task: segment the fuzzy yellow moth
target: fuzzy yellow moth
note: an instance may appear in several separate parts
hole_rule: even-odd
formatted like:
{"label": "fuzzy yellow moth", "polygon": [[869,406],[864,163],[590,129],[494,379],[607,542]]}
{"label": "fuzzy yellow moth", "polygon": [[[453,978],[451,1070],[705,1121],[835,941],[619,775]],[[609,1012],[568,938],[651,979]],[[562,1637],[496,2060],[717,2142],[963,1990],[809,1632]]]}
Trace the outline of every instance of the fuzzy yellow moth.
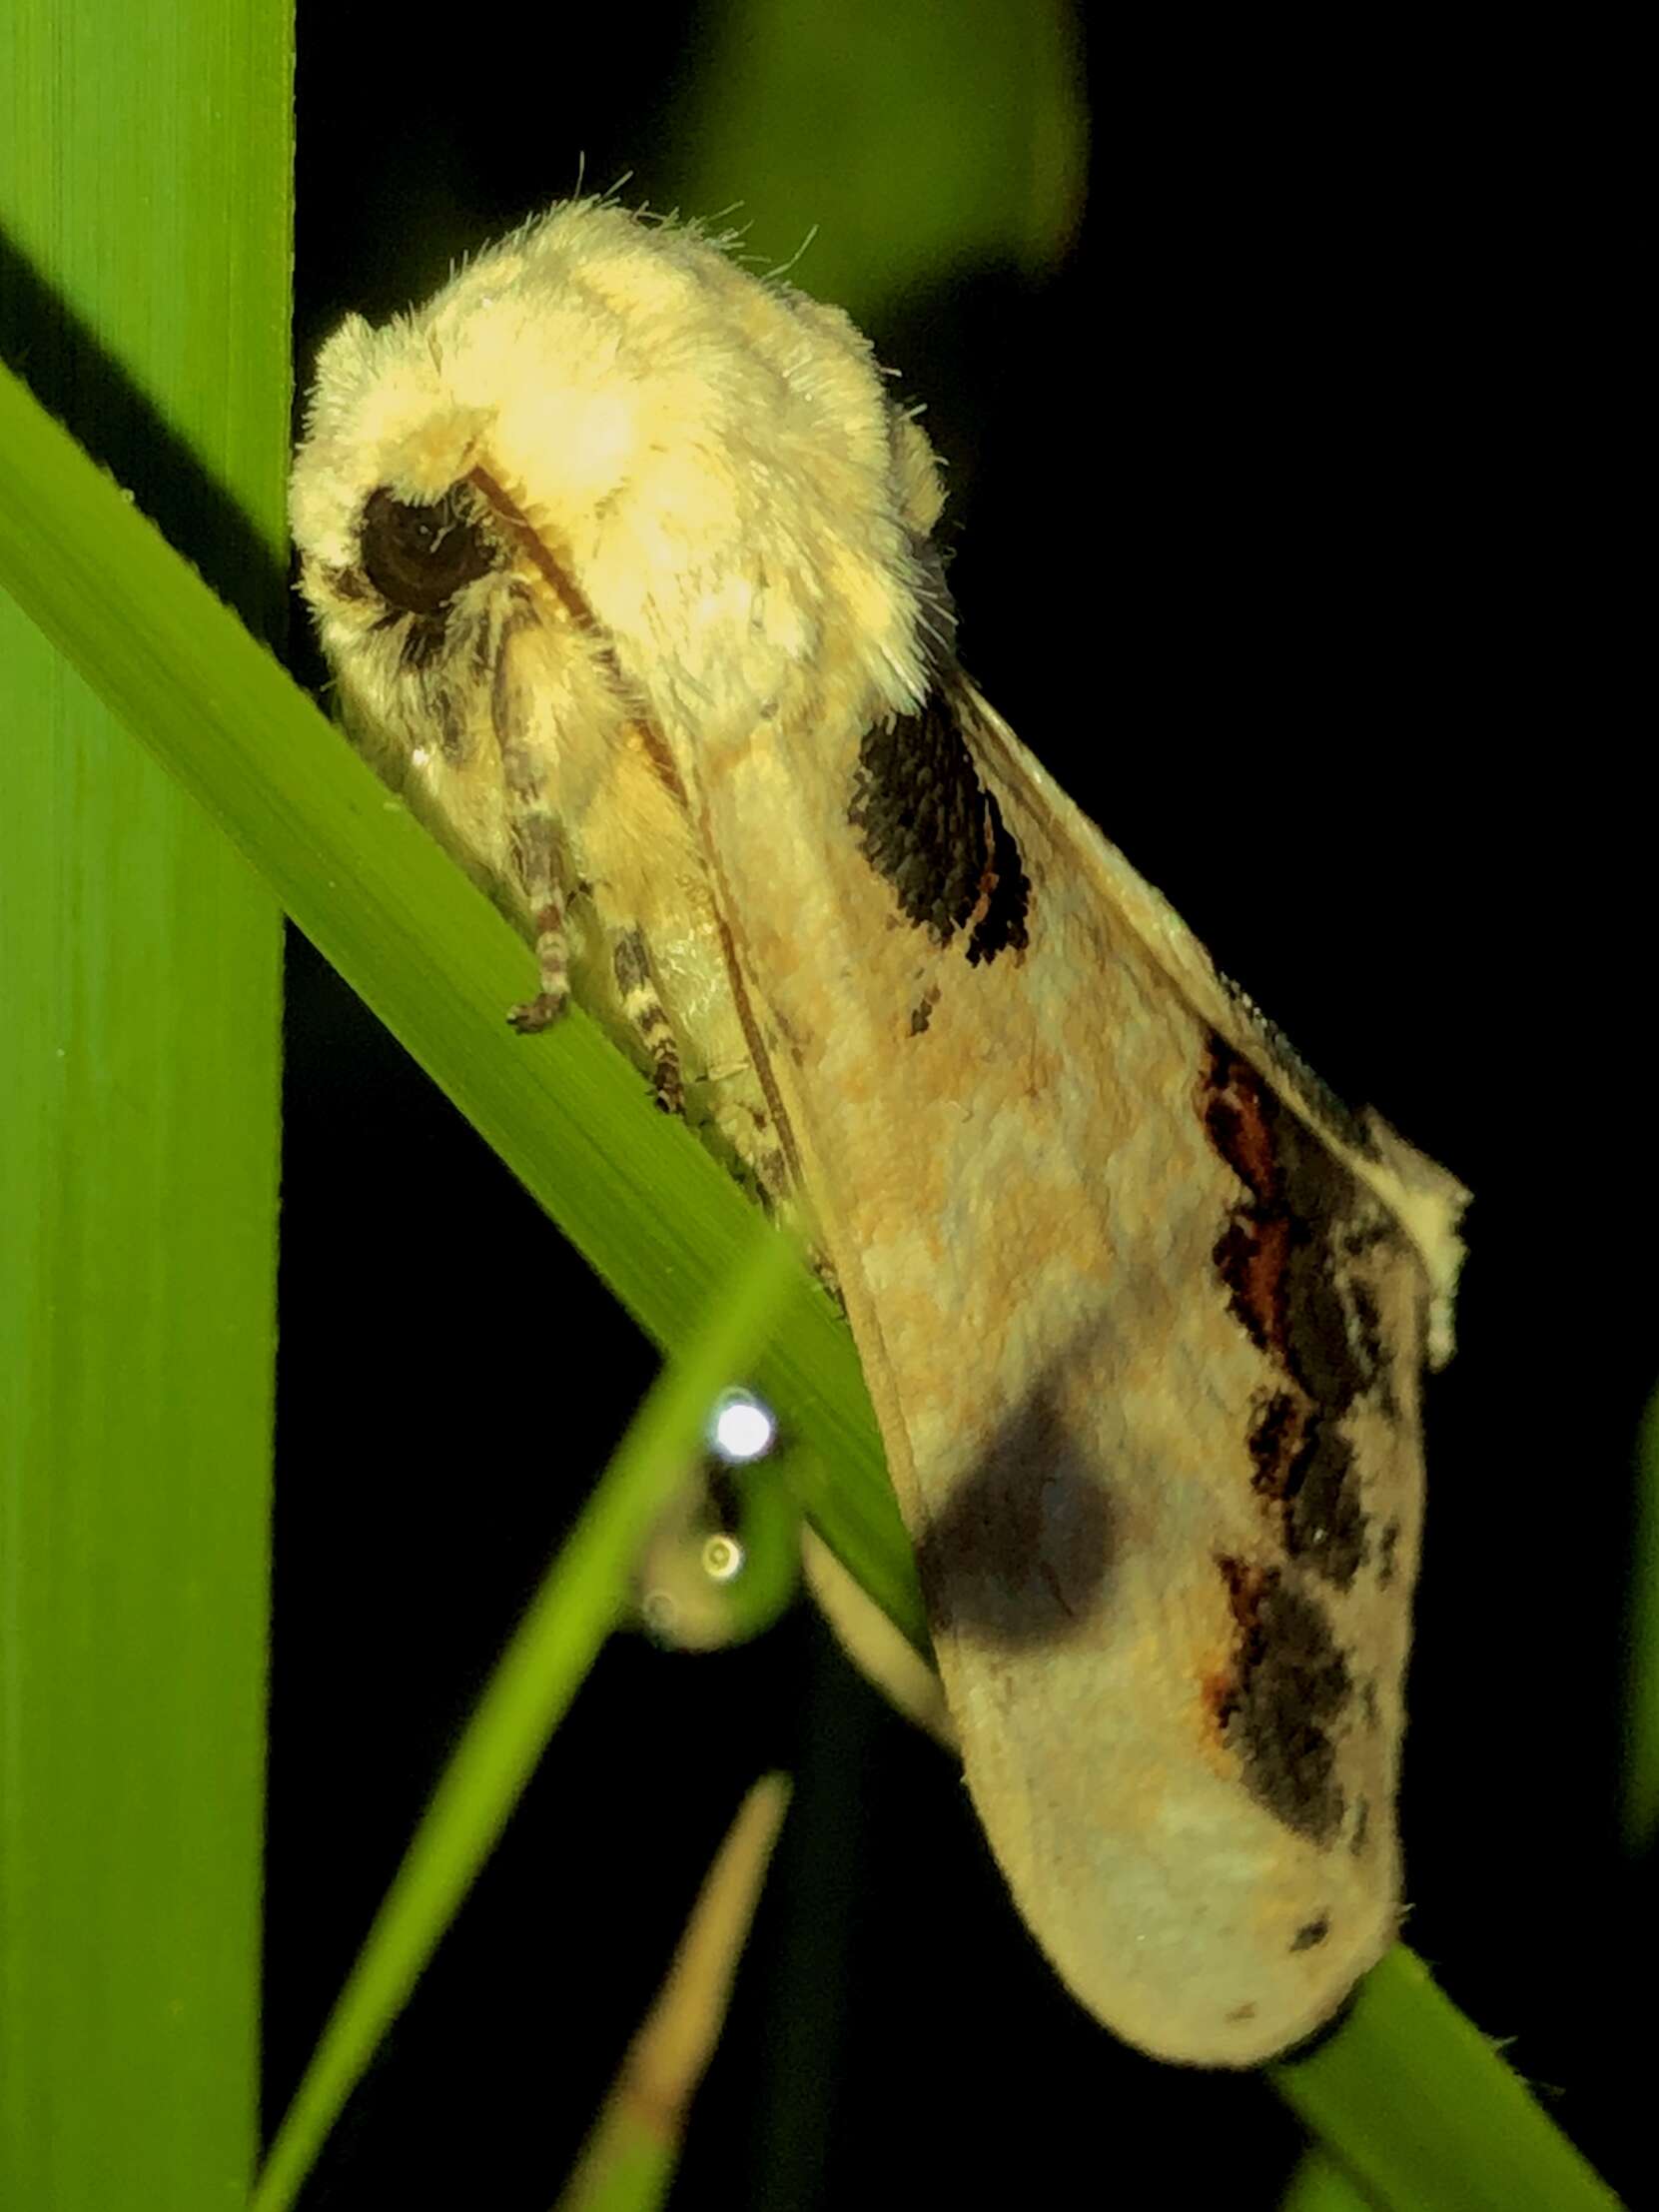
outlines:
{"label": "fuzzy yellow moth", "polygon": [[323,349],[292,495],[303,576],[353,739],[535,943],[538,978],[518,1025],[542,1027],[573,992],[770,1202],[801,1217],[839,1282],[920,1566],[936,1652],[971,1793],[1020,1910],[1069,1986],[1113,2030],[1166,2059],[1254,2064],[1317,2027],[1395,1935],[1400,1885],[1393,1805],[1421,1499],[1420,1375],[1447,1353],[1461,1191],[1376,1119],[1340,1109],[960,673],[933,529],[943,504],[932,451],[845,315],[744,269],[709,236],[592,201],[563,205],[471,263],[422,308],[376,331],[354,316]]}

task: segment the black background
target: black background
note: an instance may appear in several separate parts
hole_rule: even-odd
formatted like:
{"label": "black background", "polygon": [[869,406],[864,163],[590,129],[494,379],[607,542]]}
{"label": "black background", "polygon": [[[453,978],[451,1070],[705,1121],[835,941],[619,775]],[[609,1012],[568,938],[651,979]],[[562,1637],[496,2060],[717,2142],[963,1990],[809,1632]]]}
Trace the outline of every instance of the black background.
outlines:
{"label": "black background", "polygon": [[[1373,1104],[1474,1190],[1457,1362],[1430,1392],[1430,1502],[1403,1806],[1413,1944],[1608,2175],[1633,2194],[1635,2060],[1619,1980],[1651,1971],[1652,1865],[1620,1856],[1619,1733],[1634,1432],[1655,1364],[1645,1265],[1657,1210],[1640,1068],[1651,992],[1632,715],[1610,671],[1625,610],[1594,503],[1607,492],[1601,315],[1576,88],[1545,56],[1369,42],[1314,53],[1094,39],[1090,205],[1072,255],[1044,282],[992,267],[919,292],[875,339],[953,466],[952,569],[965,661],[1022,734],[1340,1091]],[[1118,2047],[1064,1996],[1010,1911],[950,1768],[865,1691],[803,1609],[754,1647],[698,1659],[614,1641],[549,1752],[498,1852],[338,2130],[305,2206],[440,2201],[526,2212],[550,2204],[744,1785],[769,1763],[795,1769],[798,1795],[719,2053],[698,2102],[674,2203],[811,2207],[882,2197],[968,2203],[1102,2197],[1147,2172],[1165,2201],[1273,2205],[1298,2144],[1294,2125],[1262,2084],[1163,2069]],[[431,1782],[505,1635],[656,1363],[507,1174],[306,945],[295,941],[290,975],[268,2010],[268,2120],[277,2119]],[[457,21],[437,41],[397,13],[300,7],[299,368],[347,305],[382,313],[431,288],[451,258],[572,188],[634,171],[627,197],[673,201],[652,152],[683,125],[709,18],[698,8],[525,12],[474,55]],[[545,1380],[556,1411],[537,1423],[523,1377]]]}

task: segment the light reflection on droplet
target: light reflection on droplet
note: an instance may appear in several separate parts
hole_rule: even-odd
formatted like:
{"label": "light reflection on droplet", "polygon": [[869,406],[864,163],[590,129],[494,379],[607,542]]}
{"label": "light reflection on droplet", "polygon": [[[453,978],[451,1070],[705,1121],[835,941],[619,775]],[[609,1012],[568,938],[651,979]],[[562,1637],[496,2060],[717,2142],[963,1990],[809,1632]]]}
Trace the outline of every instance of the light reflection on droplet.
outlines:
{"label": "light reflection on droplet", "polygon": [[703,1545],[701,1557],[704,1572],[715,1583],[730,1583],[741,1573],[745,1562],[744,1547],[738,1539],[725,1531],[709,1536]]}
{"label": "light reflection on droplet", "polygon": [[734,1390],[723,1395],[716,1405],[710,1427],[710,1447],[729,1464],[746,1464],[762,1457],[774,1446],[777,1430],[776,1418],[765,1404],[746,1391]]}

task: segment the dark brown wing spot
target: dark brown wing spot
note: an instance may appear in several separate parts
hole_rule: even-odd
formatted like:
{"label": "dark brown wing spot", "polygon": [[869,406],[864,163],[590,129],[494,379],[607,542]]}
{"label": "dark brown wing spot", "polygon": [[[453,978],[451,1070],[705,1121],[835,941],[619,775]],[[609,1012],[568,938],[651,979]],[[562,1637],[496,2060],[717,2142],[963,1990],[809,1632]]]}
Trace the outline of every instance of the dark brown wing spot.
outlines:
{"label": "dark brown wing spot", "polygon": [[1005,823],[995,795],[983,785],[964,731],[960,687],[941,681],[918,712],[890,718],[864,735],[847,810],[865,856],[892,888],[901,910],[913,925],[924,927],[942,948],[965,928],[970,965],[1025,947],[1031,890],[1016,841]]}
{"label": "dark brown wing spot", "polygon": [[1212,1705],[1228,1745],[1240,1755],[1244,1781],[1254,1798],[1291,1830],[1321,1844],[1330,1842],[1342,1826],[1345,1799],[1337,1777],[1333,1727],[1352,1695],[1351,1677],[1320,1607],[1285,1583],[1277,1571],[1252,1568],[1235,1558],[1217,1559],[1238,1632],[1228,1682],[1211,1688]]}
{"label": "dark brown wing spot", "polygon": [[1354,1267],[1356,1188],[1347,1170],[1263,1082],[1253,1067],[1220,1037],[1214,1037],[1200,1089],[1200,1108],[1213,1148],[1244,1187],[1212,1253],[1236,1320],[1284,1377],[1286,1387],[1262,1395],[1247,1441],[1256,1493],[1280,1509],[1286,1553],[1341,1590],[1350,1586],[1367,1552],[1367,1529],[1353,1449],[1340,1425],[1367,1394],[1385,1412],[1393,1404],[1376,1302]]}

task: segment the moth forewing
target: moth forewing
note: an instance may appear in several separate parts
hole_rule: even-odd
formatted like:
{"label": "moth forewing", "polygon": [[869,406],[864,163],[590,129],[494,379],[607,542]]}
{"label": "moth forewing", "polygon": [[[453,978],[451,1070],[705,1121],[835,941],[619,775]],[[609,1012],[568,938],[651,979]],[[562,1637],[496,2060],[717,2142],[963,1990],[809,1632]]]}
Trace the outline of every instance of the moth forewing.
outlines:
{"label": "moth forewing", "polygon": [[959,674],[932,530],[941,502],[931,453],[844,316],[742,271],[705,237],[580,202],[481,256],[415,316],[377,334],[354,320],[326,348],[293,491],[303,575],[357,740],[535,943],[539,988],[519,1019],[535,1027],[573,990],[772,1203],[802,1214],[838,1276],[921,1567],[935,1644],[972,1794],[1021,1909],[1067,1981],[1107,2025],[1167,2058],[1254,2063],[1318,2025],[1395,1932],[1399,1878],[1393,1807],[1421,1498],[1419,1373],[1447,1348],[1458,1188],[1377,1123],[1342,1113]]}
{"label": "moth forewing", "polygon": [[1022,944],[970,962],[965,931],[948,943],[895,921],[893,894],[846,831],[861,739],[828,729],[723,749],[700,763],[705,834],[866,1368],[921,1568],[935,1644],[975,1802],[1026,1919],[1076,1993],[1118,2031],[1161,2055],[1202,2064],[1251,2064],[1316,2027],[1395,1934],[1399,1875],[1393,1809],[1421,1493],[1417,1387],[1431,1310],[1455,1271],[1455,1185],[1361,1122],[1335,1129],[1286,1052],[1222,982],[1191,934],[1043,774],[1007,728],[964,687],[959,720],[1027,881]]}

